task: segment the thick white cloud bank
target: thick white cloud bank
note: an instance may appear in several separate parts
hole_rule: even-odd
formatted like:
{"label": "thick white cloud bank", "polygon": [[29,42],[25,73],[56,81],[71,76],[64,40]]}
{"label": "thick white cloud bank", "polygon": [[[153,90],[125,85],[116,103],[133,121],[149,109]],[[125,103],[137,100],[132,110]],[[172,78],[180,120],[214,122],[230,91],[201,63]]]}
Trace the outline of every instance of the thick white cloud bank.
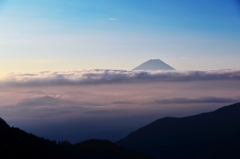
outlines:
{"label": "thick white cloud bank", "polygon": [[95,69],[93,70],[72,71],[62,72],[48,72],[50,71],[31,73],[11,73],[4,77],[0,82],[0,86],[42,86],[49,85],[53,86],[64,85],[86,85],[105,84],[120,83],[143,82],[148,82],[157,81],[168,82],[191,81],[199,81],[222,80],[240,80],[240,69],[215,70],[209,71],[137,71],[115,70],[105,70]]}

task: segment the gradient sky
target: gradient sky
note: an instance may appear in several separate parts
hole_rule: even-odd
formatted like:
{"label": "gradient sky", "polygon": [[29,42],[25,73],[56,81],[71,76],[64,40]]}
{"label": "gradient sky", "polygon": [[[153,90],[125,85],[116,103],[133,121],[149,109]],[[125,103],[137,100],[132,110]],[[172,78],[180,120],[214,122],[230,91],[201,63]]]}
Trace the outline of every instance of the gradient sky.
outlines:
{"label": "gradient sky", "polygon": [[92,69],[96,68],[105,69],[131,69],[143,62],[149,59],[159,58],[178,70],[204,70],[234,68],[240,68],[240,6],[237,0],[167,0],[65,0],[0,0],[0,75],[9,72],[23,72],[49,70],[61,71],[70,70]]}

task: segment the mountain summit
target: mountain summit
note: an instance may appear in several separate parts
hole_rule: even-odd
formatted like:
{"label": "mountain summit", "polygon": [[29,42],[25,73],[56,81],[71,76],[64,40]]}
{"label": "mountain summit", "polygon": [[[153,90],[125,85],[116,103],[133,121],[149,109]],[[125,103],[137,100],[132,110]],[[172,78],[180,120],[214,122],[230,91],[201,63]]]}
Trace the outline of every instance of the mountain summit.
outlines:
{"label": "mountain summit", "polygon": [[164,62],[158,59],[151,59],[147,61],[135,68],[132,70],[140,70],[149,71],[164,70],[176,70]]}

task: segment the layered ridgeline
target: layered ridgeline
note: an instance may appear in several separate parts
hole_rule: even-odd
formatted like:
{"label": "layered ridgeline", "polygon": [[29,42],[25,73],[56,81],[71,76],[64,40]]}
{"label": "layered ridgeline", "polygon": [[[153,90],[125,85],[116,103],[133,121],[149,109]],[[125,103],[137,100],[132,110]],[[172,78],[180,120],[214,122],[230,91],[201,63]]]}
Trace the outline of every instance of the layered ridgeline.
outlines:
{"label": "layered ridgeline", "polygon": [[160,119],[132,133],[125,138],[116,143],[127,148],[131,148],[145,153],[159,159],[214,159],[212,158],[220,159],[224,159],[228,158],[235,159],[240,159],[240,103],[224,107],[212,112],[206,113],[201,114],[193,116],[181,118],[172,118],[168,117],[166,118]]}
{"label": "layered ridgeline", "polygon": [[38,137],[32,134],[29,134],[17,128],[10,127],[5,121],[0,118],[0,158],[7,159],[14,159],[18,158],[31,159],[52,159],[56,158],[61,159],[149,159],[150,157],[132,150],[125,148],[119,146],[109,141],[103,140],[90,140],[72,145],[72,144],[67,141],[63,141],[58,143]]}
{"label": "layered ridgeline", "polygon": [[149,60],[145,62],[137,67],[133,69],[133,71],[138,70],[147,71],[151,71],[164,70],[162,71],[176,70],[164,62],[158,59],[152,59],[150,60]]}

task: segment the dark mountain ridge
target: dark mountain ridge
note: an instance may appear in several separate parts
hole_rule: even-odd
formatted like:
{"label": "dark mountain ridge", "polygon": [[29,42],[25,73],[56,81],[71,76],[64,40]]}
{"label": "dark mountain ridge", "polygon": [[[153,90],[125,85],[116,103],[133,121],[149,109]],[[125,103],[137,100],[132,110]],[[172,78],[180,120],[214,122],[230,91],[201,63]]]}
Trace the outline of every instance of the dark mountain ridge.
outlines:
{"label": "dark mountain ridge", "polygon": [[169,117],[157,120],[154,122],[130,134],[125,138],[120,140],[116,143],[122,146],[143,152],[157,158],[165,159],[182,158],[186,159],[203,158],[240,158],[240,103],[239,103],[224,107],[212,112],[181,118],[171,118]]}
{"label": "dark mountain ridge", "polygon": [[26,159],[51,159],[55,158],[62,159],[113,159],[111,158],[118,159],[148,159],[152,158],[144,154],[122,147],[115,144],[109,141],[103,140],[90,140],[79,143],[73,145],[67,141],[64,141],[57,143],[54,141],[47,140],[43,138],[40,138],[32,134],[29,134],[18,128],[14,128],[9,126],[4,120],[0,118],[0,158],[9,159],[23,158]]}
{"label": "dark mountain ridge", "polygon": [[3,130],[9,128],[9,126],[1,117],[0,119],[0,130]]}

